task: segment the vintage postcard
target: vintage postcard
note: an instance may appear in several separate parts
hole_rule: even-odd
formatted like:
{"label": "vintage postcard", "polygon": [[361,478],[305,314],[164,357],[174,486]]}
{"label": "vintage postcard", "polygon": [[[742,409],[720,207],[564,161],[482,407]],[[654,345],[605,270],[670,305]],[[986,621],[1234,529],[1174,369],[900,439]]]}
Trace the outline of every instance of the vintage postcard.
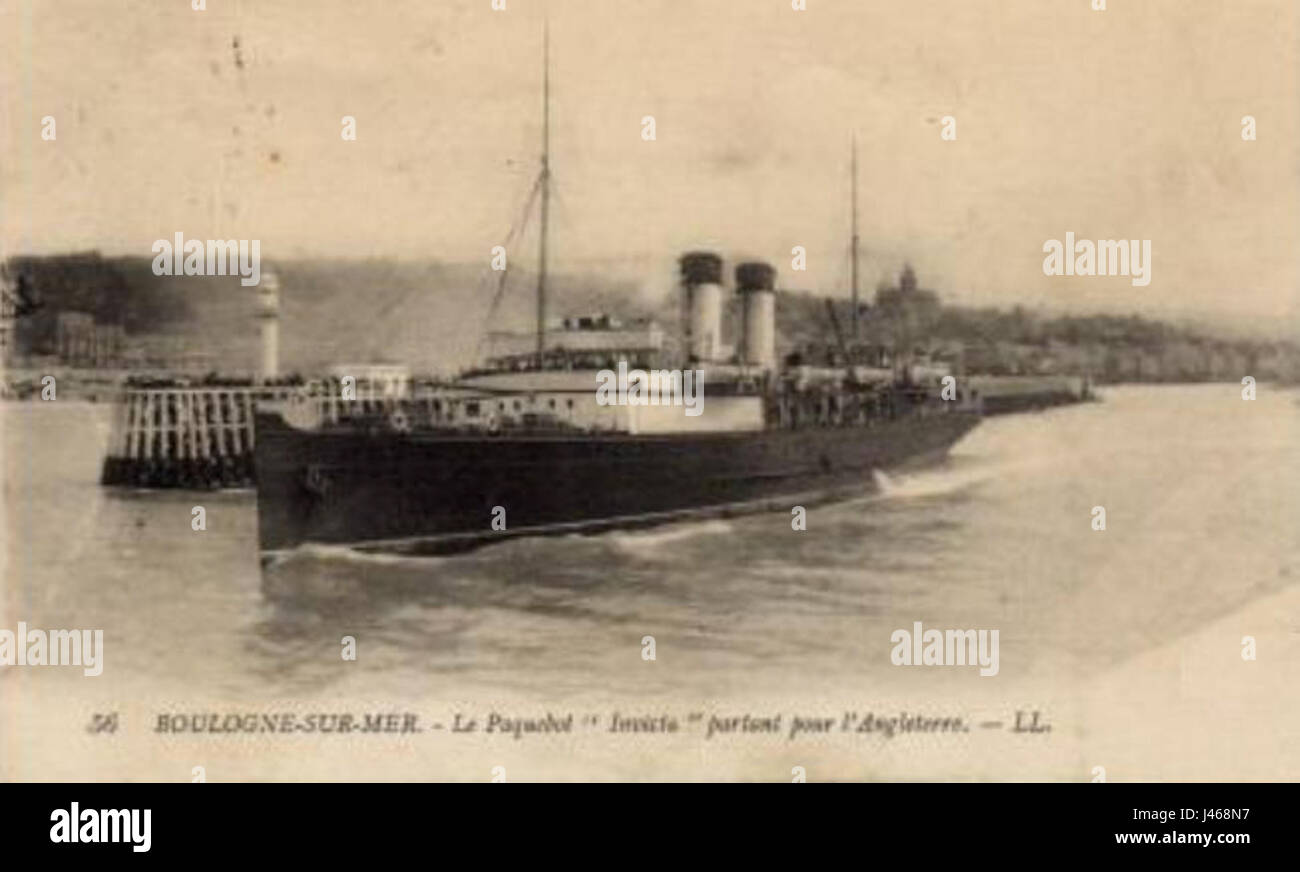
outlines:
{"label": "vintage postcard", "polygon": [[1300,76],[1300,8],[1290,0],[917,0],[626,0],[174,0],[0,0],[0,291],[0,780],[11,782],[537,781],[846,782],[1254,782],[1300,778],[1293,682],[1300,652]]}

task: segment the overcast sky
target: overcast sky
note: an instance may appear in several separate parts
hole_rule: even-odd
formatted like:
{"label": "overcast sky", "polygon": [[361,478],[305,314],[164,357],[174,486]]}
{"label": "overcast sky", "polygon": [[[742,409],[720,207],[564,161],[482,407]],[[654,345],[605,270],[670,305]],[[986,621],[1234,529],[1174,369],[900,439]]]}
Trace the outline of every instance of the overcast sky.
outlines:
{"label": "overcast sky", "polygon": [[[688,247],[711,246],[728,258],[759,256],[777,265],[783,286],[844,293],[848,283],[849,141],[858,135],[864,292],[909,258],[923,281],[950,301],[1147,312],[1300,327],[1300,75],[1300,5],[1291,0],[1110,0],[1107,12],[1092,12],[1090,0],[808,0],[808,12],[793,12],[788,0],[551,0],[555,186],[552,247],[556,269],[606,270],[641,280],[650,294],[671,286],[675,256]],[[492,12],[490,0],[207,0],[207,12],[191,12],[188,0],[0,0],[1,253],[85,250],[149,256],[153,239],[173,237],[261,239],[263,258],[329,256],[485,261],[518,217],[536,171],[540,137],[541,3],[509,0],[507,12]],[[1152,281],[1142,288],[1121,277],[1045,277],[1043,242],[1078,237],[1152,239]],[[957,118],[957,141],[940,140],[940,117]],[[790,269],[795,244],[808,250],[807,273]],[[357,142],[340,138],[343,115],[357,118]],[[1257,119],[1258,141],[1241,140],[1241,118]],[[57,140],[41,141],[41,117],[56,118]],[[640,138],[645,115],[656,118],[656,142]]]}

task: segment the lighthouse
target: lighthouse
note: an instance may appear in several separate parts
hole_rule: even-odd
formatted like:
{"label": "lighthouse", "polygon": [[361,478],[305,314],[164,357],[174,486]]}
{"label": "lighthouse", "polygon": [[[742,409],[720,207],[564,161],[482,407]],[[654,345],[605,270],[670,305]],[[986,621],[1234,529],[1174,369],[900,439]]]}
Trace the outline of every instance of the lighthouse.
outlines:
{"label": "lighthouse", "polygon": [[279,371],[279,285],[278,278],[273,271],[264,270],[258,289],[258,300],[257,315],[260,325],[261,349],[261,360],[259,378],[263,383],[275,379]]}

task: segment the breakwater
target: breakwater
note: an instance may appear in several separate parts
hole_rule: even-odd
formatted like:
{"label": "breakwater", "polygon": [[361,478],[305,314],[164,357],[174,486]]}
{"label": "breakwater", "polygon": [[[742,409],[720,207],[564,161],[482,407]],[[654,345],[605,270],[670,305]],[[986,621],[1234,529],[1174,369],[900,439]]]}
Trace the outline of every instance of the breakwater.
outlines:
{"label": "breakwater", "polygon": [[1082,376],[970,376],[967,383],[981,397],[985,416],[1037,410],[1060,405],[1065,405],[1087,401],[1095,398],[1090,378]]}

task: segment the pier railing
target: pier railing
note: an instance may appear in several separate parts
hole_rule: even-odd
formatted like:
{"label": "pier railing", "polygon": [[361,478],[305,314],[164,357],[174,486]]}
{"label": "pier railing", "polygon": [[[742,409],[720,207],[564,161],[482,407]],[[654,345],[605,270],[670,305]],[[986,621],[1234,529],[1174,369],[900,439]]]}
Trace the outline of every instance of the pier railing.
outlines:
{"label": "pier railing", "polygon": [[126,387],[115,412],[109,446],[101,477],[101,484],[180,488],[246,487],[253,485],[254,408],[258,402],[279,401],[302,392],[298,386],[199,386],[162,388]]}
{"label": "pier railing", "polygon": [[387,413],[398,399],[369,392],[356,399],[343,399],[341,385],[336,378],[297,384],[267,385],[213,385],[175,386],[128,385],[123,389],[114,415],[108,450],[102,467],[102,485],[190,489],[250,487],[256,485],[253,452],[256,436],[253,414],[259,404],[279,404],[293,415],[326,424]]}

